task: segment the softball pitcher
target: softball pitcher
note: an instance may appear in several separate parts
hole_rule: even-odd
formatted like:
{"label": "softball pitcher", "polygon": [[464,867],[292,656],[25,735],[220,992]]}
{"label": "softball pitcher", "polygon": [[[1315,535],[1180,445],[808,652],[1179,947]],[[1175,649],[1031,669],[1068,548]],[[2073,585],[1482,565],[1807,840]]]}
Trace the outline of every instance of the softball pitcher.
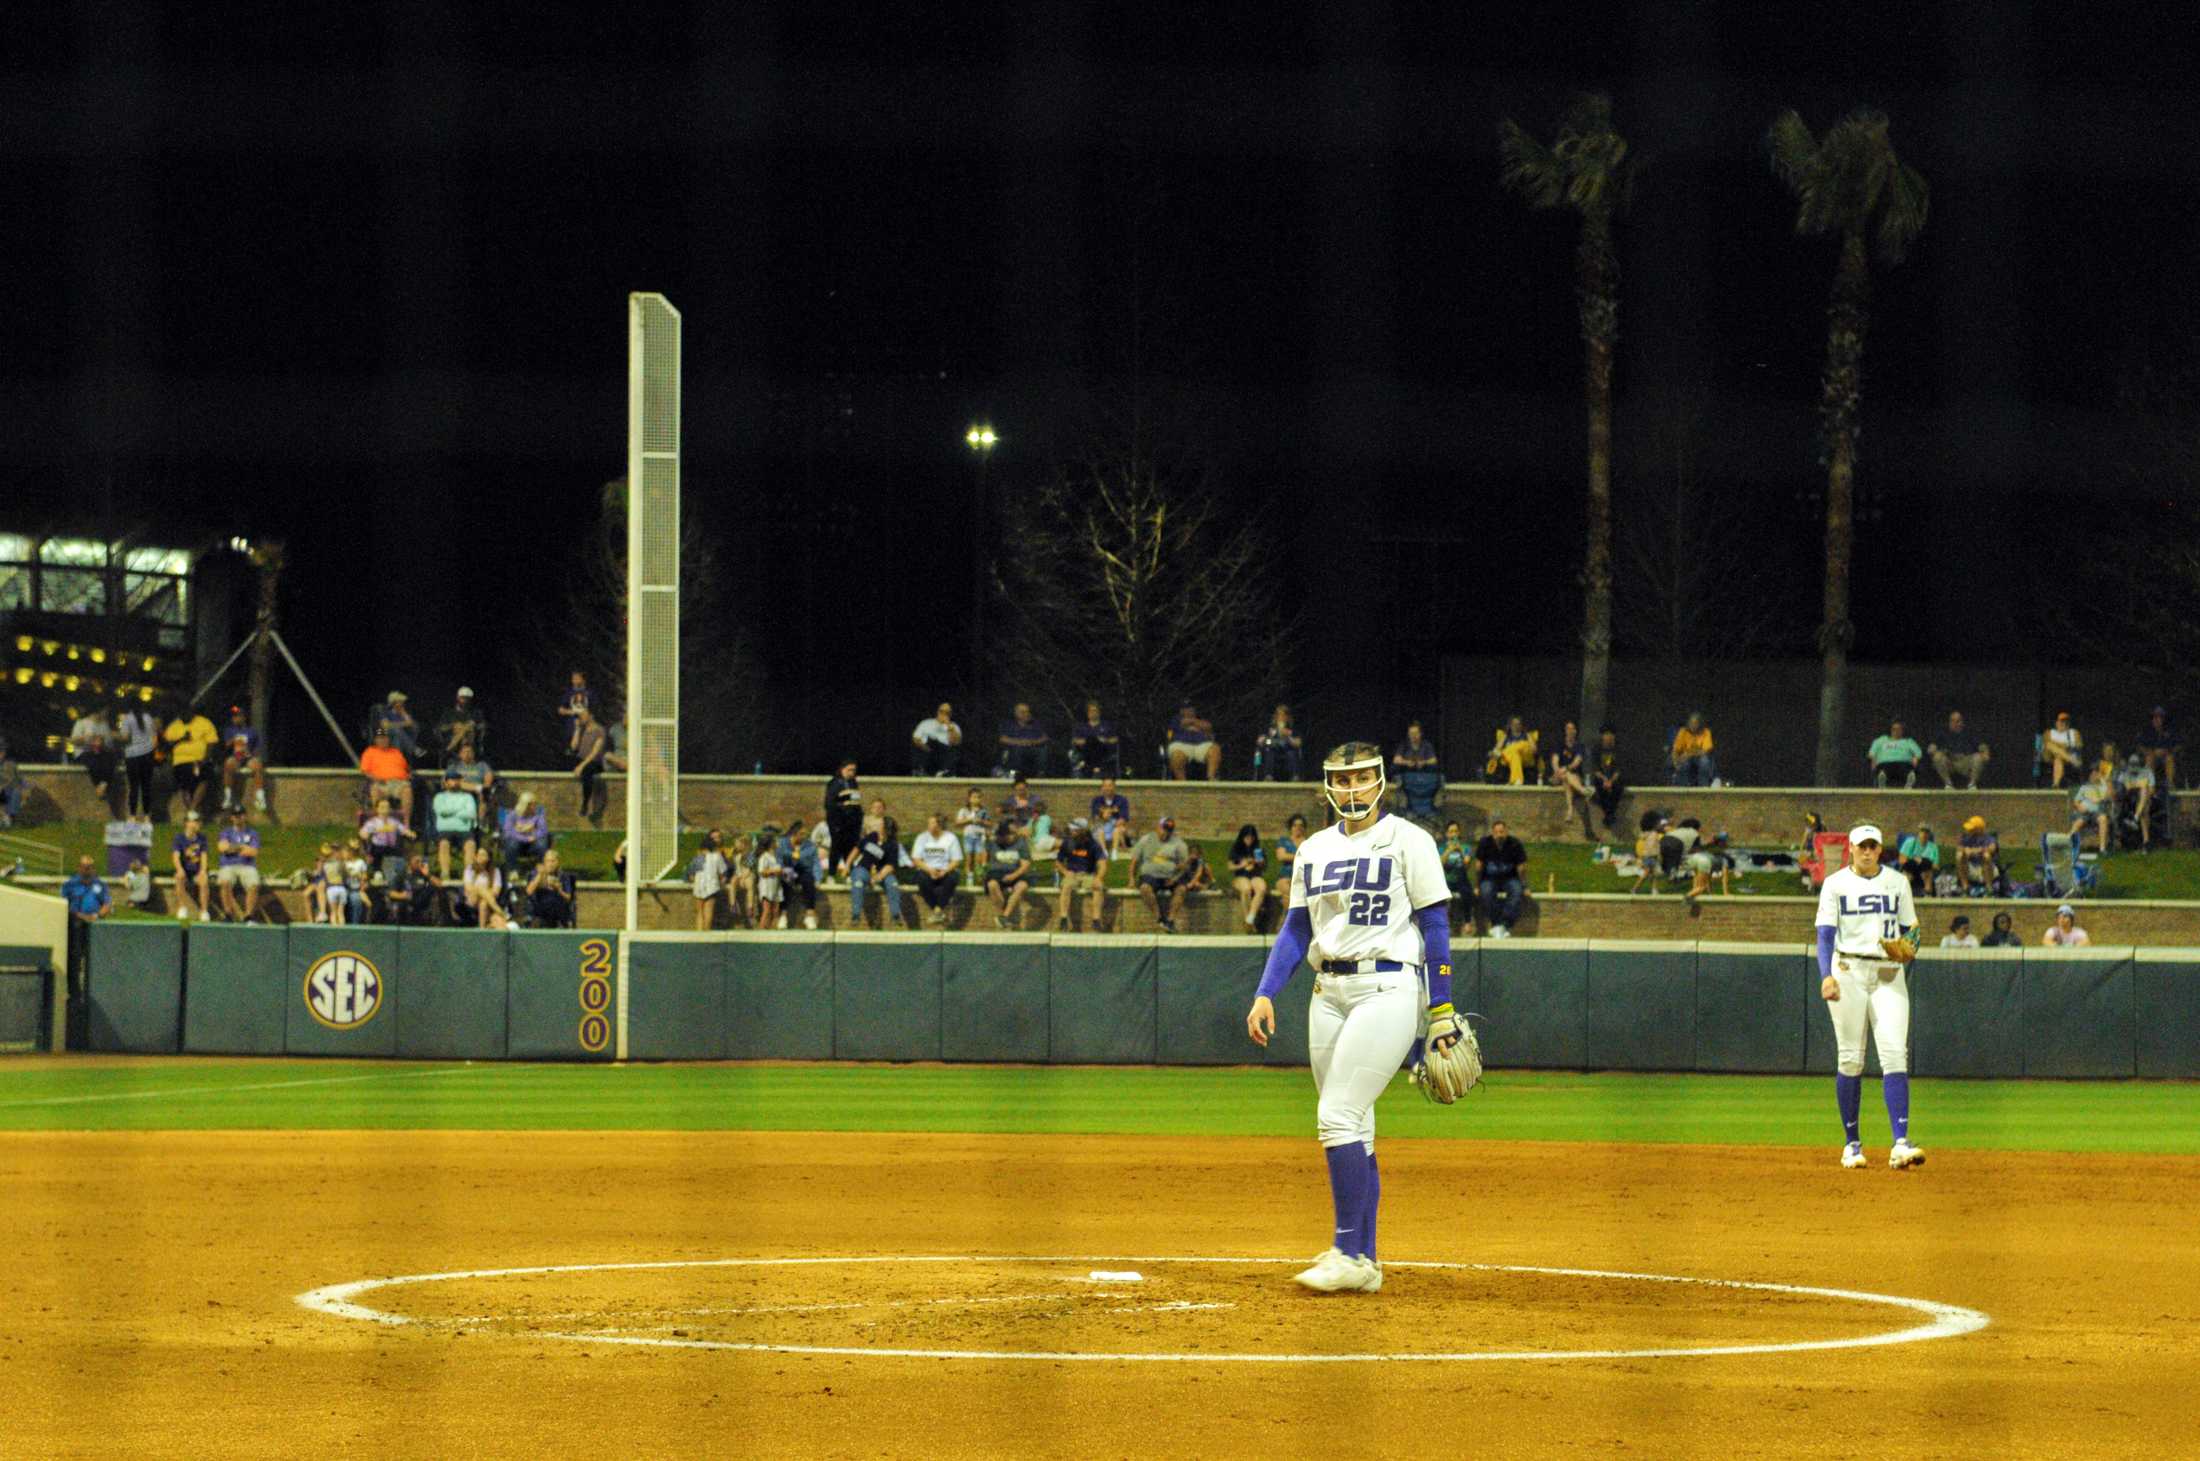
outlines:
{"label": "softball pitcher", "polygon": [[1867,1025],[1875,1038],[1883,1071],[1883,1095],[1894,1139],[1888,1166],[1899,1170],[1924,1163],[1926,1153],[1908,1142],[1909,1096],[1907,1065],[1910,1002],[1906,971],[1917,950],[1918,922],[1909,882],[1900,872],[1880,866],[1882,842],[1878,827],[1864,823],[1849,831],[1850,865],[1825,878],[1817,915],[1817,951],[1822,990],[1837,1039],[1837,1102],[1846,1138],[1841,1166],[1854,1169],[1867,1165],[1858,1128]]}
{"label": "softball pitcher", "polygon": [[[1426,830],[1380,811],[1386,783],[1381,751],[1371,743],[1339,745],[1323,761],[1324,792],[1342,821],[1307,837],[1296,858],[1285,921],[1270,954],[1246,1023],[1253,1042],[1265,1046],[1275,1027],[1274,1001],[1305,958],[1318,970],[1309,1015],[1311,1069],[1318,1093],[1317,1130],[1327,1163],[1334,1208],[1333,1244],[1295,1281],[1318,1292],[1376,1292],[1383,1282],[1375,1244],[1381,1180],[1374,1153],[1373,1105],[1426,1033],[1430,1065],[1447,1065],[1466,1030],[1452,1013],[1447,886],[1437,846]],[[1472,1068],[1465,1087],[1480,1075],[1470,1035],[1461,1054]]]}

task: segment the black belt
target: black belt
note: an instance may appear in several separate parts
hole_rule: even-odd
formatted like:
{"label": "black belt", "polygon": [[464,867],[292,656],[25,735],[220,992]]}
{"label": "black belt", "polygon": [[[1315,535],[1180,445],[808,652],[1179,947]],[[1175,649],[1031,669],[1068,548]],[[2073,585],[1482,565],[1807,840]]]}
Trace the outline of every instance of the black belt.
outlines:
{"label": "black belt", "polygon": [[1409,967],[1397,961],[1387,960],[1359,961],[1339,961],[1325,961],[1320,967],[1320,972],[1327,974],[1345,975],[1374,972],[1395,972]]}

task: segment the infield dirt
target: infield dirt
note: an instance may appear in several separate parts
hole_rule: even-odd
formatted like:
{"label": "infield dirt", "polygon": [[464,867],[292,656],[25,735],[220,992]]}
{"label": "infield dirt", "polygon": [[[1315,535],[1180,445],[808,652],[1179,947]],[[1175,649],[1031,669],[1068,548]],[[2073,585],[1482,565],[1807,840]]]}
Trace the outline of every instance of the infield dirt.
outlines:
{"label": "infield dirt", "polygon": [[[551,1332],[847,1347],[1251,1353],[1619,1348],[1791,1342],[1885,1332],[1921,1322],[1909,1312],[1790,1294],[1489,1271],[1392,1269],[1381,1295],[1319,1298],[1289,1284],[1290,1264],[1152,1265],[1137,1284],[1089,1282],[1089,1265],[1027,1261],[1094,1254],[1307,1258],[1327,1240],[1327,1191],[1312,1141],[690,1133],[226,1133],[0,1134],[11,1321],[0,1334],[0,1450],[9,1455],[144,1455],[1389,1456],[1420,1450],[1508,1455],[2168,1455],[2191,1433],[2186,1400],[2200,1355],[2200,1259],[2190,1227],[2200,1159],[1937,1153],[1922,1172],[1840,1171],[1830,1150],[1385,1141],[1382,1245],[1388,1259],[1592,1269],[1871,1291],[1981,1309],[1992,1323],[1973,1335],[1879,1348],[1661,1359],[1321,1364],[930,1359],[632,1347]],[[490,1278],[376,1289],[358,1302],[419,1321],[395,1327],[304,1310],[294,1295],[352,1279],[543,1265],[913,1255],[1022,1255],[1019,1262],[672,1268]]]}

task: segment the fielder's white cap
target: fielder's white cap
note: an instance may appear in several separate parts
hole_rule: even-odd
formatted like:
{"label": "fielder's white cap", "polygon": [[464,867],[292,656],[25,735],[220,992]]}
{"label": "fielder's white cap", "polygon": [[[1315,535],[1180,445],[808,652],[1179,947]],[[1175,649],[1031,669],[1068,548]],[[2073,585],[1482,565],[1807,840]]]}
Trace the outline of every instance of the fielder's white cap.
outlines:
{"label": "fielder's white cap", "polygon": [[1858,824],[1850,829],[1847,840],[1852,846],[1866,840],[1876,843],[1884,843],[1878,827],[1872,824]]}

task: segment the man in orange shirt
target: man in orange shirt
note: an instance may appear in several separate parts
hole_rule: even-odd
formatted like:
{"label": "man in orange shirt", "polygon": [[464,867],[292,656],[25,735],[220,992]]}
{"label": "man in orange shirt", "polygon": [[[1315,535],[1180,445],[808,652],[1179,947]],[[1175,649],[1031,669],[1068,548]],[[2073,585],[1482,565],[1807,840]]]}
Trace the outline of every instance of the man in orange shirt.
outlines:
{"label": "man in orange shirt", "polygon": [[1683,728],[1677,733],[1671,749],[1672,783],[1677,786],[1711,787],[1716,781],[1713,735],[1699,712],[1691,712]]}
{"label": "man in orange shirt", "polygon": [[412,816],[413,798],[410,768],[404,753],[392,745],[389,731],[384,727],[375,729],[372,744],[361,754],[360,767],[368,781],[367,801],[370,806],[377,797],[389,797],[398,805],[402,819],[409,824]]}

